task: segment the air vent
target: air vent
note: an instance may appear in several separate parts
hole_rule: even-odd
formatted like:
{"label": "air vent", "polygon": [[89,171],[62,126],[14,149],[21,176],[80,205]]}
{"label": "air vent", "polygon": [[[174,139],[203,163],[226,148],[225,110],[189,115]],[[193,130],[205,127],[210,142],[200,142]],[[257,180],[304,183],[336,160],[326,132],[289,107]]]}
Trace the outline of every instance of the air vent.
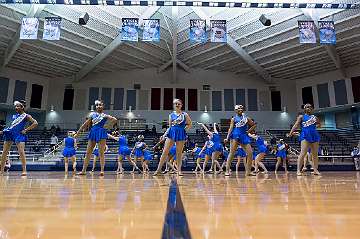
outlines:
{"label": "air vent", "polygon": [[211,86],[209,85],[203,85],[203,90],[205,91],[207,91],[211,90]]}
{"label": "air vent", "polygon": [[275,86],[269,86],[269,91],[277,91],[277,87]]}
{"label": "air vent", "polygon": [[134,84],[134,89],[140,90],[141,88],[141,84]]}
{"label": "air vent", "polygon": [[66,84],[65,87],[65,89],[73,89],[73,88],[72,84]]}

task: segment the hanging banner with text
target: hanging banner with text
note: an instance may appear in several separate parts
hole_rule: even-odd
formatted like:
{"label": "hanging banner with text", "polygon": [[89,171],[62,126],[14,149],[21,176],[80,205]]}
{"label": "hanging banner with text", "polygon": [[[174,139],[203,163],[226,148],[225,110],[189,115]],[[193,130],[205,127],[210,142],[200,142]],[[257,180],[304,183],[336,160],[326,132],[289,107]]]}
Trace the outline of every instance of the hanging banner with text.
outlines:
{"label": "hanging banner with text", "polygon": [[44,25],[43,38],[45,40],[60,40],[60,33],[61,21],[62,21],[61,17],[45,17]]}
{"label": "hanging banner with text", "polygon": [[190,39],[190,42],[195,43],[201,42],[203,43],[207,42],[206,26],[206,22],[205,20],[195,19],[191,19],[190,22],[190,31],[189,35]]}
{"label": "hanging banner with text", "polygon": [[143,30],[143,36],[142,40],[145,41],[160,42],[160,20],[158,19],[147,19],[143,20],[144,27]]}
{"label": "hanging banner with text", "polygon": [[39,20],[36,18],[31,18],[25,17],[22,19],[22,23],[20,33],[20,39],[26,40],[27,39],[33,39],[31,40],[37,39],[38,30],[39,24]]}
{"label": "hanging banner with text", "polygon": [[139,19],[137,18],[122,18],[122,27],[121,36],[121,40],[126,41],[138,41],[138,37]]}
{"label": "hanging banner with text", "polygon": [[315,29],[315,25],[314,21],[298,21],[299,35],[299,39],[300,43],[315,43],[317,42],[316,38]]}
{"label": "hanging banner with text", "polygon": [[318,23],[319,29],[319,33],[320,43],[323,44],[336,44],[336,38],[335,25],[333,21],[319,21]]}
{"label": "hanging banner with text", "polygon": [[227,41],[227,27],[226,20],[212,20],[210,21],[211,33],[211,42],[226,43]]}

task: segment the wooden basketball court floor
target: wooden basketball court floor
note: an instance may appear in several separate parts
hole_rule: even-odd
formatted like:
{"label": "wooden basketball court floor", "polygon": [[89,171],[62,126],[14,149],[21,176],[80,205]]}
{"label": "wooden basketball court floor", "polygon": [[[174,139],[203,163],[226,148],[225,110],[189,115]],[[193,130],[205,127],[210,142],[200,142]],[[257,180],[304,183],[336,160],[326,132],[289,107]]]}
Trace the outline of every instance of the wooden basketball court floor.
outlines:
{"label": "wooden basketball court floor", "polygon": [[190,172],[181,178],[166,176],[157,177],[127,174],[118,176],[109,172],[101,179],[96,173],[85,177],[73,176],[64,177],[63,172],[30,172],[26,178],[21,178],[18,172],[13,172],[6,176],[0,177],[0,238],[95,238],[202,238],[206,239],[215,238],[289,238],[293,239],[304,238],[360,238],[360,172],[324,172],[321,177],[310,176],[298,177],[293,173],[276,175],[272,173],[267,176],[262,174],[251,178],[245,178],[242,171],[237,177],[234,173],[229,179],[219,175],[196,175]]}

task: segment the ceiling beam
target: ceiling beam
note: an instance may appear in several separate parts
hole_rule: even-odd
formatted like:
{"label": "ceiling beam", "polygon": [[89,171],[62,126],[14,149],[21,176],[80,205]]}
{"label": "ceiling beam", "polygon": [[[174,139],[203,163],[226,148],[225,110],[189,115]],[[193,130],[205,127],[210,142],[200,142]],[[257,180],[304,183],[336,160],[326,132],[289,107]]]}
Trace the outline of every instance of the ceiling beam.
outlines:
{"label": "ceiling beam", "polygon": [[[271,83],[271,78],[268,72],[250,56],[228,33],[227,38],[227,43],[241,58],[259,74],[267,83]],[[200,8],[192,7],[193,11],[202,19],[206,19],[207,27],[211,28],[208,24],[210,23],[210,17],[207,16]]]}
{"label": "ceiling beam", "polygon": [[[176,83],[177,81],[177,24],[175,24],[175,25],[172,30],[172,51],[172,79],[171,83]],[[177,22],[178,18],[178,10],[179,10],[177,6],[173,6],[175,7],[172,7],[172,16],[175,21],[176,22]]]}
{"label": "ceiling beam", "polygon": [[213,64],[209,65],[204,68],[206,70],[212,68],[212,67],[220,65],[227,62],[231,61],[235,59],[238,59],[238,56],[234,56],[234,57],[227,58],[223,60],[219,61],[215,61]]}
{"label": "ceiling beam", "polygon": [[[2,68],[4,68],[10,61],[15,54],[18,49],[23,41],[20,38],[21,25],[22,25],[20,21],[20,25],[17,30],[12,40],[8,46],[5,52],[5,55],[4,60],[2,64]],[[31,5],[30,9],[29,10],[26,15],[28,17],[33,17],[38,16],[45,7],[45,5]],[[15,10],[12,11],[16,12]]]}
{"label": "ceiling beam", "polygon": [[[174,38],[173,34],[170,28],[170,26],[167,20],[167,16],[161,12],[162,15],[164,19],[167,29],[169,32],[172,39]],[[166,41],[165,40],[166,44],[166,45],[168,49],[169,53],[172,59],[173,54],[168,42]]]}
{"label": "ceiling beam", "polygon": [[190,66],[192,67],[196,67],[194,66],[200,65],[206,62],[212,61],[217,58],[229,54],[233,52],[232,50],[227,50],[223,51],[223,52],[210,57],[206,57],[205,59],[201,60],[195,61],[195,63]]}
{"label": "ceiling beam", "polygon": [[[345,69],[339,56],[334,45],[325,44],[324,46],[328,54],[332,61],[335,65],[341,75],[344,79],[347,78]],[[311,12],[306,9],[301,9],[305,16],[314,21],[317,30],[319,29],[318,22],[318,21],[322,19],[320,18],[319,14],[311,14],[316,11],[312,10]]]}
{"label": "ceiling beam", "polygon": [[[98,64],[99,64],[107,57],[124,42],[121,39],[121,34],[120,34],[107,46],[97,55],[80,70],[75,76],[74,82],[79,82],[84,79],[84,77],[94,69],[95,69]],[[160,7],[150,7],[139,17],[142,19],[146,19],[150,18],[158,11]]]}

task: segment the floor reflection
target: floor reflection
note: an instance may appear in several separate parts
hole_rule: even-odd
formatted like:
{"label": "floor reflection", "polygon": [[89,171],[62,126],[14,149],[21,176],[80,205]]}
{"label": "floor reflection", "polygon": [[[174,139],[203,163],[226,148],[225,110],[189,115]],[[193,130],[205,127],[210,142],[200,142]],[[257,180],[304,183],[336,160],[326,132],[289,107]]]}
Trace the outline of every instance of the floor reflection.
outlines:
{"label": "floor reflection", "polygon": [[140,235],[146,234],[148,238],[160,238],[162,230],[165,211],[167,203],[170,178],[165,177],[154,179],[148,176],[138,175],[114,175],[100,178],[96,175],[89,175],[85,177],[70,176],[66,177],[59,173],[33,173],[26,178],[19,178],[16,174],[5,177],[0,177],[0,238],[145,238]]}
{"label": "floor reflection", "polygon": [[306,177],[297,177],[293,174],[273,174],[267,175],[261,174],[253,178],[245,178],[240,174],[227,179],[217,175],[197,175],[192,178],[183,178],[180,188],[192,235],[196,238],[321,238],[358,238],[357,229],[360,219],[359,210],[360,212],[359,173],[326,173],[321,177],[310,176]]}

